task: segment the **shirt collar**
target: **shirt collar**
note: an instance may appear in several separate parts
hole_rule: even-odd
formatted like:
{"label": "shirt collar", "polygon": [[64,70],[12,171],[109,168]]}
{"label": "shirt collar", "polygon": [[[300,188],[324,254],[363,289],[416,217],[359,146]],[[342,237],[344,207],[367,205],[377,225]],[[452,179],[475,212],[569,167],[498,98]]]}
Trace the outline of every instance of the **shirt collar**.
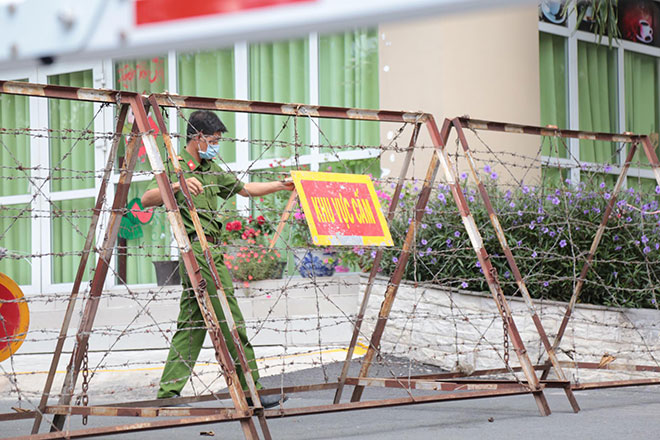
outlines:
{"label": "shirt collar", "polygon": [[200,162],[196,161],[194,157],[183,147],[179,155],[184,162],[187,169],[191,171],[195,170],[199,168],[201,169],[205,169],[210,167],[210,161],[202,159]]}

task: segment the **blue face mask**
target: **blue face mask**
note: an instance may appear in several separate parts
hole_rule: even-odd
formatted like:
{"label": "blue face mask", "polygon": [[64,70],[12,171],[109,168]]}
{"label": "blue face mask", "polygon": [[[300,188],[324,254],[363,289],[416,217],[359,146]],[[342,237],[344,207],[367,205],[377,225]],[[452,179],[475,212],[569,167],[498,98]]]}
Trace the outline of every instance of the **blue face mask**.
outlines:
{"label": "blue face mask", "polygon": [[200,158],[210,160],[214,159],[217,155],[220,149],[219,144],[208,144],[207,147],[206,151],[199,150],[199,154]]}

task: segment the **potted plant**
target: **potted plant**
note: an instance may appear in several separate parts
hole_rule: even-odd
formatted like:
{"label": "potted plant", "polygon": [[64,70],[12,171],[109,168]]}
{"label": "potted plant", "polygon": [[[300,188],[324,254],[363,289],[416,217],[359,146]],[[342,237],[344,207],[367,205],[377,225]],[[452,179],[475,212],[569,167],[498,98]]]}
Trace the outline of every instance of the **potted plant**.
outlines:
{"label": "potted plant", "polygon": [[226,248],[224,256],[225,263],[235,281],[246,283],[273,278],[281,278],[285,264],[282,260],[278,250],[269,248],[268,239],[271,228],[270,224],[265,217],[260,215],[255,218],[251,217],[241,217],[225,223],[223,230],[222,241]]}

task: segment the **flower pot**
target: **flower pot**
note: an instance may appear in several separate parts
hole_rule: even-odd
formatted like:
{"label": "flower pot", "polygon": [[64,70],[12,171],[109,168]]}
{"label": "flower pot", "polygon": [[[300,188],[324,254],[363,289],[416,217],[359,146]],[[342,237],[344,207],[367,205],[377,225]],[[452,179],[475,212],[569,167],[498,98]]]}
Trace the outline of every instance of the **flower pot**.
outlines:
{"label": "flower pot", "polygon": [[310,278],[324,276],[331,276],[334,274],[337,263],[336,254],[334,251],[321,249],[303,249],[294,251],[294,255],[296,262],[296,266],[301,275],[301,276]]}
{"label": "flower pot", "polygon": [[179,260],[166,260],[164,261],[151,261],[154,265],[156,272],[157,284],[158,286],[173,285],[177,285],[181,284],[181,280],[179,270]]}

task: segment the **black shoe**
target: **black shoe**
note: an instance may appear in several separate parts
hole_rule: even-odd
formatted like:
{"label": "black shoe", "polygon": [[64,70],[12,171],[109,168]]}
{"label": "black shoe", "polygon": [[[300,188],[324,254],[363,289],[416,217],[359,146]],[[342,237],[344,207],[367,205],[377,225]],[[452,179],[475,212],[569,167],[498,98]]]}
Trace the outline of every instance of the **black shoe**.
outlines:
{"label": "black shoe", "polygon": [[[261,406],[265,409],[273,408],[288,400],[288,396],[283,396],[279,394],[275,394],[271,395],[267,395],[261,396],[260,397]],[[247,402],[248,406],[253,406],[253,402],[251,397],[247,397]]]}

